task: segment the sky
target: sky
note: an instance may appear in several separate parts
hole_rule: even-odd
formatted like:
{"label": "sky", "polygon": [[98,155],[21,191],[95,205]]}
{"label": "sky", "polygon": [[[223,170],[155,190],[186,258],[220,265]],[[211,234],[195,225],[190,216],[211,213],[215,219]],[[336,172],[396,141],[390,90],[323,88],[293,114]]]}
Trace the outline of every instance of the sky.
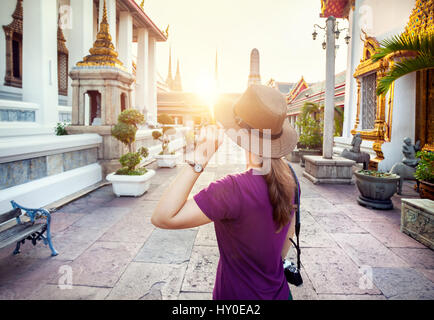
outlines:
{"label": "sky", "polygon": [[[318,28],[319,35],[316,41],[312,40],[313,24],[325,25],[325,19],[319,17],[321,0],[167,0],[145,0],[144,7],[146,13],[163,31],[170,24],[168,42],[159,42],[157,46],[157,70],[165,80],[168,70],[169,45],[172,49],[172,74],[176,73],[176,63],[179,58],[181,77],[184,91],[193,92],[202,88],[201,83],[208,81],[214,77],[216,49],[218,53],[219,86],[221,92],[242,92],[246,89],[250,66],[250,53],[253,48],[258,48],[260,55],[260,72],[263,85],[271,78],[277,81],[296,82],[303,76],[307,83],[325,80],[325,51],[321,46],[324,32]],[[347,62],[347,46],[344,40],[345,30],[337,43],[340,47],[336,57],[336,73],[345,71]],[[341,28],[348,26],[347,20],[339,20]]]}

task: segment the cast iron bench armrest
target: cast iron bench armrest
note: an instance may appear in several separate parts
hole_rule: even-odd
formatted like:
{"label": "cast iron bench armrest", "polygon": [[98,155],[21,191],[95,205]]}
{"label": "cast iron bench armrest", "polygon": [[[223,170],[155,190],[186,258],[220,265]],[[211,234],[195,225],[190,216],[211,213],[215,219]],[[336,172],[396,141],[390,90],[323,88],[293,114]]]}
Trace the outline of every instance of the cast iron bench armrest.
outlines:
{"label": "cast iron bench armrest", "polygon": [[[47,218],[46,237],[41,234],[39,235],[38,240],[42,238],[45,244],[48,244],[52,252],[52,256],[58,255],[57,251],[54,248],[52,244],[50,227],[51,221],[51,214],[47,209],[43,208],[38,208],[36,209],[23,207],[12,200],[11,204],[14,209],[20,209],[25,211],[25,215],[29,217],[32,224],[34,224],[37,219],[43,218]],[[21,243],[25,243],[23,238],[21,241],[17,242],[17,247],[14,252],[15,254],[19,253],[19,248]],[[22,223],[19,215],[16,218],[18,224]],[[33,245],[35,242],[33,239]]]}

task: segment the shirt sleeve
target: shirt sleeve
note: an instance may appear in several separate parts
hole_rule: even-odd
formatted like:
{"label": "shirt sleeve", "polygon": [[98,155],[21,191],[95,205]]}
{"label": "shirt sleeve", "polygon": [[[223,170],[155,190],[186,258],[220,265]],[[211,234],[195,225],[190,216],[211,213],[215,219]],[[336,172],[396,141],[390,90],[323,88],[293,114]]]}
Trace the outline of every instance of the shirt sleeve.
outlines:
{"label": "shirt sleeve", "polygon": [[236,219],[239,215],[240,205],[239,196],[239,192],[233,177],[230,175],[209,184],[209,186],[203,189],[193,197],[195,201],[204,214],[212,221],[216,221],[232,219]]}

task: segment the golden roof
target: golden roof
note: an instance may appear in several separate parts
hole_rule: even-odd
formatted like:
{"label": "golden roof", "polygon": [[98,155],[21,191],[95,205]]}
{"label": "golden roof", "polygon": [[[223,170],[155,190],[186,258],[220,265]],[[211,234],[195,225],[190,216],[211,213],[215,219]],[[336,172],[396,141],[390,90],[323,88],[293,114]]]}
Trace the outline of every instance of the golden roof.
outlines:
{"label": "golden roof", "polygon": [[115,50],[109,30],[109,26],[107,16],[106,1],[104,0],[103,15],[99,30],[97,36],[97,38],[93,46],[89,51],[90,55],[85,56],[82,61],[79,62],[75,65],[79,66],[109,66],[118,68],[124,70],[123,64],[118,58],[118,54]]}
{"label": "golden roof", "polygon": [[418,35],[423,33],[434,32],[434,0],[416,0],[416,5],[412,12],[407,25],[405,28],[404,34],[409,36],[413,36]]}

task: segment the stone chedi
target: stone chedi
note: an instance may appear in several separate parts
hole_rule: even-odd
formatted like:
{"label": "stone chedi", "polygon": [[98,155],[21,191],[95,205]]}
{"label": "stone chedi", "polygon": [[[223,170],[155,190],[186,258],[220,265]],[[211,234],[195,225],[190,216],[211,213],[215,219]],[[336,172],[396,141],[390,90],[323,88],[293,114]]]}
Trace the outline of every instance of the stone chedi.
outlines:
{"label": "stone chedi", "polygon": [[362,142],[362,138],[360,133],[356,133],[353,138],[351,143],[352,147],[350,150],[346,149],[342,150],[341,157],[356,161],[356,163],[363,163],[363,169],[367,171],[370,159],[370,155],[368,153],[360,151],[360,147]]}
{"label": "stone chedi", "polygon": [[248,80],[248,86],[252,85],[253,84],[261,84],[260,69],[260,60],[259,53],[258,49],[254,48],[251,52],[250,59],[250,72]]}
{"label": "stone chedi", "polygon": [[411,142],[411,138],[407,137],[403,139],[402,152],[404,156],[401,162],[396,163],[391,169],[390,172],[399,175],[400,179],[398,185],[398,189],[397,193],[400,194],[402,193],[402,185],[404,180],[415,180],[414,174],[416,170],[416,167],[419,161],[416,157],[416,152],[420,150],[420,141],[417,141],[414,146]]}
{"label": "stone chedi", "polygon": [[103,168],[103,173],[114,171],[119,165],[117,160],[122,155],[124,146],[111,136],[111,127],[115,124],[120,113],[124,110],[132,107],[132,85],[135,78],[131,73],[127,72],[123,64],[118,58],[118,54],[115,50],[109,30],[107,15],[106,1],[104,1],[103,14],[96,40],[88,55],[73,68],[69,74],[72,80],[72,124],[67,128],[68,134],[89,133],[97,133],[103,137],[103,146],[98,152],[99,162]]}

